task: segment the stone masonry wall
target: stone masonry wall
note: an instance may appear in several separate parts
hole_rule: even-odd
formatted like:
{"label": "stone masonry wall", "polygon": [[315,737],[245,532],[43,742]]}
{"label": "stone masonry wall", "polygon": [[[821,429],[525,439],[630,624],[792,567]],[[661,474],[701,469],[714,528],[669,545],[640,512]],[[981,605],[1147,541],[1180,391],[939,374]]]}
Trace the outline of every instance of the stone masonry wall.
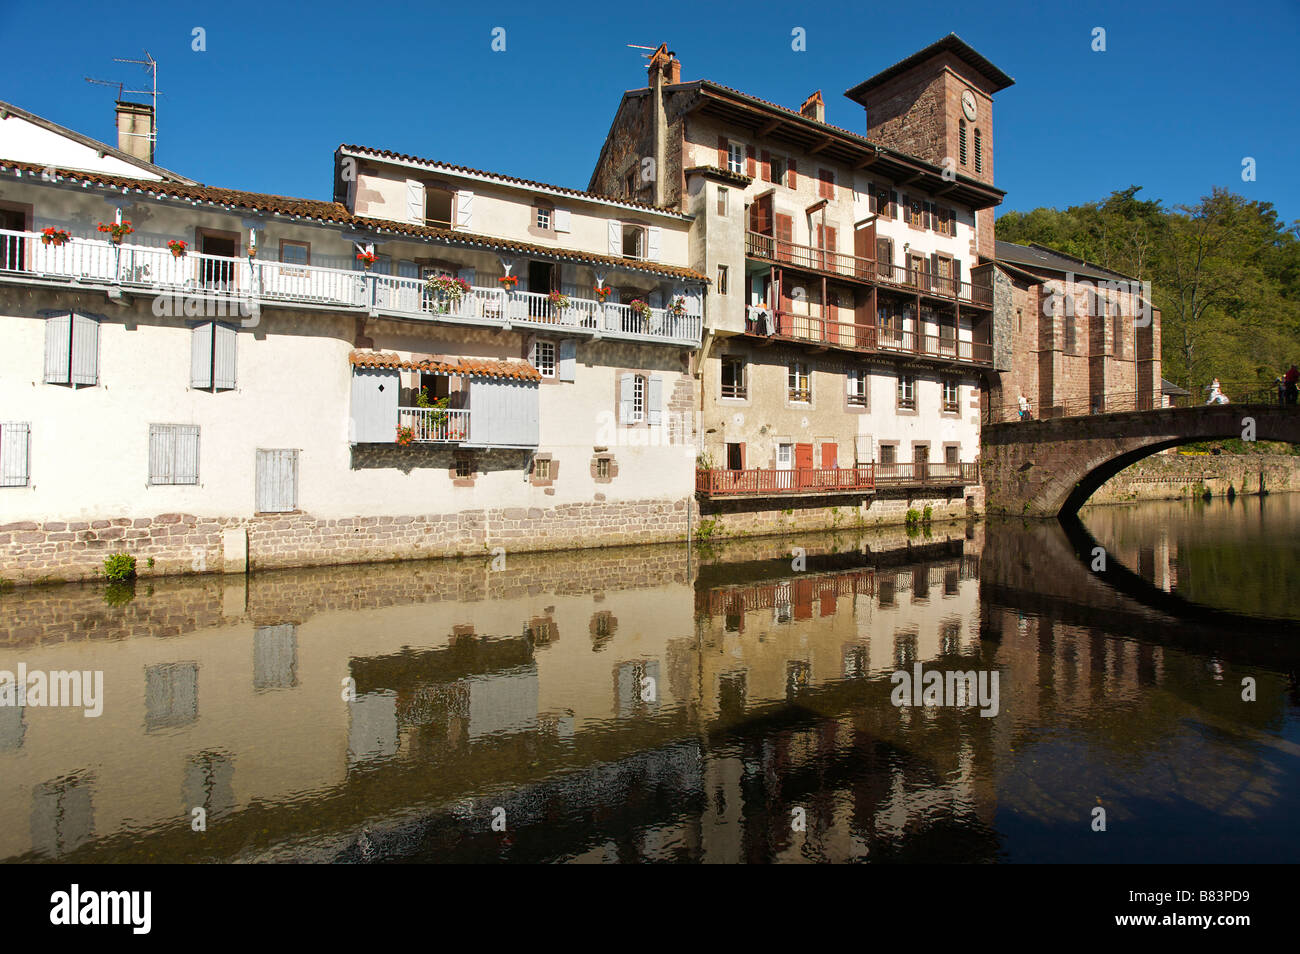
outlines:
{"label": "stone masonry wall", "polygon": [[139,575],[215,572],[224,571],[224,532],[239,529],[247,532],[248,562],[250,569],[383,561],[483,554],[498,546],[514,552],[569,549],[679,541],[686,538],[687,499],[683,499],[576,503],[547,508],[507,508],[447,513],[320,520],[307,513],[219,518],[173,513],[138,519],[119,518],[77,522],[20,522],[0,525],[0,579],[18,582],[87,579],[101,576],[104,557],[118,551],[136,556]]}
{"label": "stone masonry wall", "polygon": [[1202,495],[1207,488],[1213,496],[1225,496],[1230,488],[1237,494],[1259,494],[1261,482],[1267,492],[1300,491],[1300,456],[1254,454],[1246,455],[1190,455],[1173,453],[1156,455],[1138,462],[1113,477],[1093,494],[1088,504],[1122,503],[1138,500],[1177,498]]}

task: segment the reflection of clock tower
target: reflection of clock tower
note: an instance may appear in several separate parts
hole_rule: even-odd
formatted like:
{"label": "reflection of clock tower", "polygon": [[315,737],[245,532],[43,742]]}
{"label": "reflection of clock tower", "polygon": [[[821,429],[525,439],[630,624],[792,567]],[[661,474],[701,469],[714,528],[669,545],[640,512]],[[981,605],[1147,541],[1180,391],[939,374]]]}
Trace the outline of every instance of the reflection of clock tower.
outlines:
{"label": "reflection of clock tower", "polygon": [[[992,96],[1015,82],[954,34],[949,35],[847,91],[846,95],[866,107],[868,140],[942,166],[950,165],[957,175],[993,185]],[[993,209],[984,209],[976,213],[978,255],[993,258]]]}

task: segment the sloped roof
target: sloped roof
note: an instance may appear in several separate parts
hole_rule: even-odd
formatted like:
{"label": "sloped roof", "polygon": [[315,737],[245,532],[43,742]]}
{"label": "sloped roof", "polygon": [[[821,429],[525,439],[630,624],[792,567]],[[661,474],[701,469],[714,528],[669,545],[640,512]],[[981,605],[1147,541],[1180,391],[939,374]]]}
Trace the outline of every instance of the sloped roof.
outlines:
{"label": "sloped roof", "polygon": [[997,260],[1017,264],[1025,268],[1061,272],[1072,272],[1079,276],[1103,279],[1108,281],[1115,280],[1134,281],[1131,277],[1037,243],[1026,246],[1000,240],[995,240],[995,252]]}
{"label": "sloped roof", "polygon": [[467,358],[460,358],[454,361],[423,360],[417,361],[402,358],[395,353],[374,351],[354,350],[349,354],[349,363],[359,368],[413,370],[425,373],[486,378],[495,378],[537,382],[541,380],[540,374],[531,364],[521,361]]}
{"label": "sloped roof", "polygon": [[948,35],[907,57],[846,91],[844,95],[857,102],[862,103],[867,93],[912,68],[942,52],[950,52],[972,68],[991,83],[991,92],[995,93],[1014,84],[1014,79],[995,66],[954,33]]}

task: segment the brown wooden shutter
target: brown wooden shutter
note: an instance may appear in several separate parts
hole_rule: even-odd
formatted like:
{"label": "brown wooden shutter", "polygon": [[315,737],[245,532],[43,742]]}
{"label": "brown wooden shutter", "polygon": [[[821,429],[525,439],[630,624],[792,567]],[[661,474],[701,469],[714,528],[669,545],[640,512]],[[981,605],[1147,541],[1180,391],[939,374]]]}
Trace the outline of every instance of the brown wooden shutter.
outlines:
{"label": "brown wooden shutter", "polygon": [[899,196],[897,192],[891,190],[889,194],[890,210],[889,217],[895,220],[898,216],[899,200]]}
{"label": "brown wooden shutter", "polygon": [[761,178],[765,181],[772,182],[771,172],[770,153],[768,150],[761,150]]}
{"label": "brown wooden shutter", "polygon": [[791,256],[791,250],[788,244],[781,248],[780,243],[793,243],[793,217],[778,213],[774,215],[775,225],[775,236],[778,243],[777,258],[784,260],[789,260]]}
{"label": "brown wooden shutter", "polygon": [[922,226],[928,230],[938,230],[935,223],[934,204],[929,201],[923,202]]}
{"label": "brown wooden shutter", "polygon": [[869,213],[874,214],[878,214],[878,205],[877,198],[873,184],[869,182],[867,186],[868,206]]}
{"label": "brown wooden shutter", "polygon": [[724,170],[728,169],[728,142],[725,136],[720,135],[718,139],[718,167]]}
{"label": "brown wooden shutter", "polygon": [[741,470],[746,469],[746,444],[742,441],[739,445],[740,467]]}
{"label": "brown wooden shutter", "polygon": [[837,249],[837,231],[835,227],[826,226],[824,229],[824,249],[834,253]]}
{"label": "brown wooden shutter", "polygon": [[755,149],[751,144],[746,147],[746,174],[753,179],[756,175]]}
{"label": "brown wooden shutter", "polygon": [[792,158],[788,160],[788,187],[792,189],[797,189],[797,179],[796,164],[795,160]]}
{"label": "brown wooden shutter", "polygon": [[828,199],[834,199],[834,171],[824,168],[820,168],[818,172],[819,186],[819,196]]}

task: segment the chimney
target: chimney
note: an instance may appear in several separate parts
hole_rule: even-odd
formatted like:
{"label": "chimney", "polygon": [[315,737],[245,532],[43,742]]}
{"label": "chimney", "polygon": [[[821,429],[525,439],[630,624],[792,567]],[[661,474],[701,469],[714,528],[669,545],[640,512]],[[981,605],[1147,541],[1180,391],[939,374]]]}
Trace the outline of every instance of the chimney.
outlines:
{"label": "chimney", "polygon": [[825,122],[825,117],[824,102],[822,98],[821,91],[817,90],[812,95],[808,97],[800,107],[799,111],[801,115],[819,122]]}
{"label": "chimney", "polygon": [[152,163],[154,159],[154,110],[151,105],[120,101],[116,101],[116,121],[118,136],[118,149],[138,159]]}
{"label": "chimney", "polygon": [[648,73],[649,85],[655,86],[656,77],[660,77],[665,85],[679,84],[681,75],[681,63],[676,57],[674,52],[667,49],[666,44],[662,44],[650,55]]}

